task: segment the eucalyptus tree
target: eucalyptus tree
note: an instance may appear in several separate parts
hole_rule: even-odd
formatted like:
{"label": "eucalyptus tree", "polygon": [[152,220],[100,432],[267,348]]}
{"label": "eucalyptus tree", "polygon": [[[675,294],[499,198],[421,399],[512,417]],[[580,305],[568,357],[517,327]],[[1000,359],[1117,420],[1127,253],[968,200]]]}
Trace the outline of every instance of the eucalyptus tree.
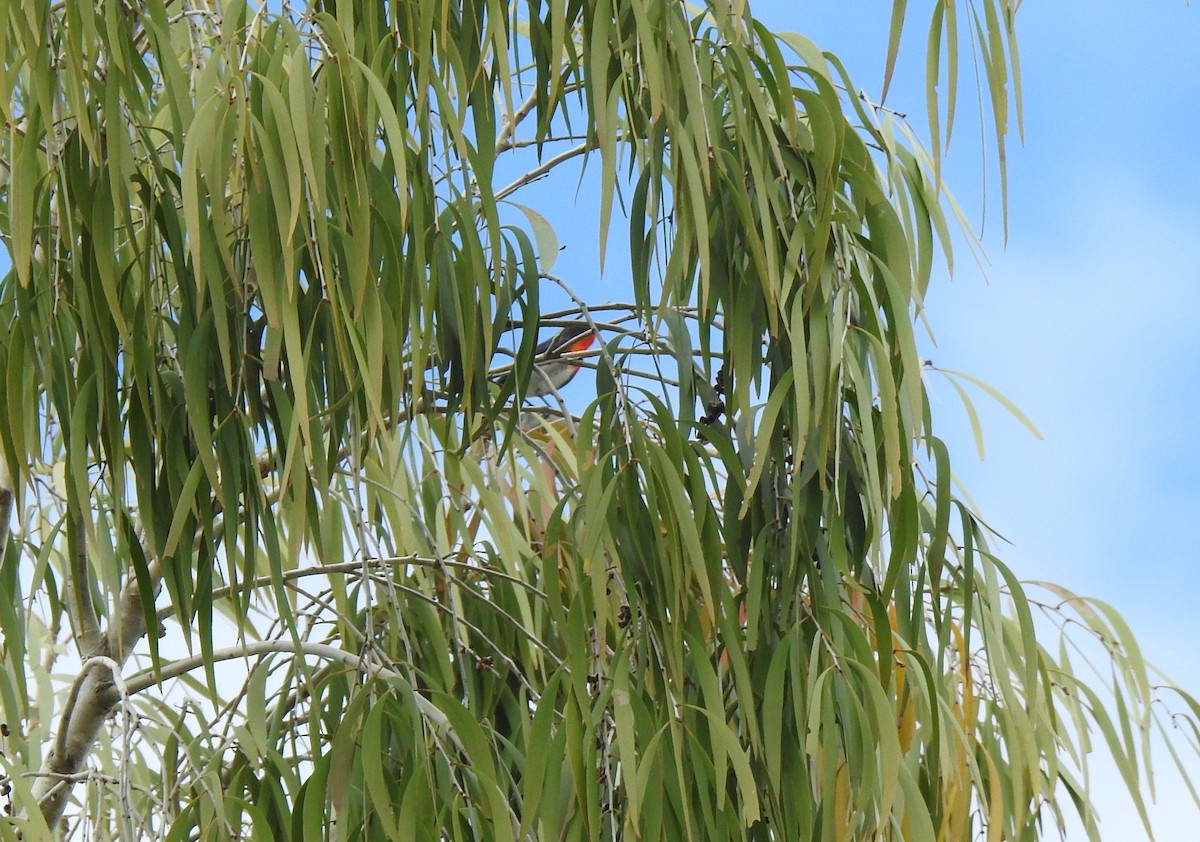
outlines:
{"label": "eucalyptus tree", "polygon": [[[859,96],[842,64],[801,35],[769,33],[743,2],[421,0],[401,3],[29,2],[4,4],[1,231],[12,265],[0,284],[2,582],[4,765],[7,838],[271,838],[1032,839],[1073,810],[1096,836],[1085,758],[1095,734],[1115,757],[1139,809],[1157,701],[1132,636],[1109,610],[1061,591],[1032,593],[990,549],[985,524],[952,490],[949,454],[935,433],[914,333],[937,253],[952,254],[938,157],[954,118],[960,57],[974,49],[1000,166],[1019,87],[1013,0],[926,3],[929,150],[896,114]],[[553,274],[563,232],[521,197],[544,179],[598,203],[599,228],[569,235],[628,297]],[[535,344],[551,330],[581,319],[603,341],[580,362],[588,397],[536,400]],[[1086,681],[1037,611],[1066,618],[1103,651],[1111,681]],[[911,10],[896,0],[887,52],[889,75]],[[1197,707],[1182,693],[1169,700],[1193,726]]]}

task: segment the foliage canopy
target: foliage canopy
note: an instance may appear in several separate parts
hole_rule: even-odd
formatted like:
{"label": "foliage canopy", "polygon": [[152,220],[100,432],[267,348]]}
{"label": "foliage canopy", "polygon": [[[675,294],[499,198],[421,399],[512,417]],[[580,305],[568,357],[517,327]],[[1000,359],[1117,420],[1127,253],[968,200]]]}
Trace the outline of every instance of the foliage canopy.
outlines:
{"label": "foliage canopy", "polygon": [[[1,690],[13,831],[90,838],[653,838],[1030,839],[1073,808],[1096,837],[1085,771],[1092,733],[1102,735],[1140,809],[1154,694],[1134,639],[1111,609],[1055,589],[1038,600],[989,549],[987,527],[953,491],[948,450],[934,433],[914,331],[938,249],[951,256],[938,156],[955,118],[961,30],[977,52],[1001,165],[1017,71],[1013,0],[928,4],[928,154],[895,115],[860,98],[841,64],[800,34],[771,34],[738,2],[436,0],[253,6],[243,2],[30,3],[4,4],[1,229],[13,266],[1,282],[0,514],[6,529]],[[560,236],[537,209],[513,203],[530,182],[587,183],[601,206],[598,253],[627,220],[629,256],[632,302],[589,302],[551,274]],[[540,326],[587,318],[605,341],[585,362],[594,401],[525,403]],[[1089,684],[1034,631],[1037,610],[1073,618],[1104,647],[1111,686]],[[887,63],[890,75],[909,11],[896,0]]]}

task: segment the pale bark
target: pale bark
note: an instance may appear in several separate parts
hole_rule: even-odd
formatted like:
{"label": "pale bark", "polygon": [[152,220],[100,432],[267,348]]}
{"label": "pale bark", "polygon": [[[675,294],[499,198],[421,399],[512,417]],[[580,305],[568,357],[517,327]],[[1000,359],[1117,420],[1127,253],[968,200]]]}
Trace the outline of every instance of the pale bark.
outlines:
{"label": "pale bark", "polygon": [[[63,815],[76,776],[83,768],[105,719],[121,699],[112,671],[104,662],[109,660],[119,666],[124,664],[145,632],[145,608],[136,577],[131,575],[122,589],[111,623],[101,636],[95,652],[85,659],[84,665],[74,683],[63,711],[54,745],[48,751],[31,790],[47,824],[53,827]],[[158,564],[151,566],[151,577],[157,587],[161,574]]]}

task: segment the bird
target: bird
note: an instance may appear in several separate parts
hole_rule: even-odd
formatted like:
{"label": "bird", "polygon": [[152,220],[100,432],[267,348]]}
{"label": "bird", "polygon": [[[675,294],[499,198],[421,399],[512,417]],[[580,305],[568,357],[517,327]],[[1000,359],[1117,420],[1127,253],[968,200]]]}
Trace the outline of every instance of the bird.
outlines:
{"label": "bird", "polygon": [[554,394],[574,377],[581,367],[578,359],[568,358],[564,360],[565,355],[577,354],[590,348],[595,343],[596,335],[590,323],[579,321],[567,325],[555,335],[537,345],[535,349],[534,367],[525,398],[543,397]]}

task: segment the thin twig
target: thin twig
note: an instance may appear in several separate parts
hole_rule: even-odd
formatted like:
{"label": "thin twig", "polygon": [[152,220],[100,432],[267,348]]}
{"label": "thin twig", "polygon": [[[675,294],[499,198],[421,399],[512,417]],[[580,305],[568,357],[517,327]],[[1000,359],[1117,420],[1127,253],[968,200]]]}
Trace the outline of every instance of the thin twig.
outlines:
{"label": "thin twig", "polygon": [[[415,555],[408,556],[367,558],[367,563],[381,566],[403,564],[431,568],[450,567],[484,575],[491,578],[501,579],[522,588],[541,599],[546,599],[546,594],[536,587],[518,578],[494,569],[476,564],[437,559]],[[364,562],[353,561],[343,563],[302,568],[283,572],[282,578],[285,583],[311,576],[325,576],[338,573],[361,573]],[[246,589],[246,584],[236,586],[230,585],[214,589],[212,595],[213,602],[230,596],[234,591]],[[256,578],[248,585],[252,589],[271,587],[274,583],[273,577],[269,575]],[[164,621],[173,617],[176,612],[174,606],[166,606],[157,611],[158,620]]]}
{"label": "thin twig", "polygon": [[503,117],[503,125],[498,135],[495,147],[495,153],[496,157],[513,146],[512,140],[513,132],[536,105],[537,99],[537,91],[533,91],[514,113]]}
{"label": "thin twig", "polygon": [[543,177],[556,167],[566,161],[583,154],[594,148],[595,144],[590,141],[586,141],[553,157],[538,167],[526,173],[496,193],[494,197],[498,202],[525,185]]}

